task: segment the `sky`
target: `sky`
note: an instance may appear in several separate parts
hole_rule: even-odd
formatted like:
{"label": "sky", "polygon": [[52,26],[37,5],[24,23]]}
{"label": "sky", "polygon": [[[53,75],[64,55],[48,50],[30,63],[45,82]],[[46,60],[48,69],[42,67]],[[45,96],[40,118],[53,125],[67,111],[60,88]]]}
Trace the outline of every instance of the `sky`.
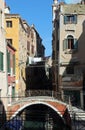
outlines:
{"label": "sky", "polygon": [[[8,7],[9,5],[10,9],[10,13],[18,14],[20,15],[22,19],[26,20],[29,25],[31,26],[33,23],[35,26],[35,27],[39,34],[42,39],[42,42],[45,47],[45,56],[51,56],[52,54],[52,8],[53,0],[5,0]],[[65,0],[66,3],[72,3],[72,1],[75,3],[80,1],[78,0]]]}

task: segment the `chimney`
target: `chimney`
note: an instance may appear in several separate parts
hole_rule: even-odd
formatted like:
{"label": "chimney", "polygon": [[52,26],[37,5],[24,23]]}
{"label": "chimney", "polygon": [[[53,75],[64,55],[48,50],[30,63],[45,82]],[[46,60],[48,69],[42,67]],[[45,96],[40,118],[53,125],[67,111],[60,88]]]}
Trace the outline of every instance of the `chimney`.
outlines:
{"label": "chimney", "polygon": [[5,14],[10,14],[10,7],[6,5],[6,2],[4,2],[5,10]]}

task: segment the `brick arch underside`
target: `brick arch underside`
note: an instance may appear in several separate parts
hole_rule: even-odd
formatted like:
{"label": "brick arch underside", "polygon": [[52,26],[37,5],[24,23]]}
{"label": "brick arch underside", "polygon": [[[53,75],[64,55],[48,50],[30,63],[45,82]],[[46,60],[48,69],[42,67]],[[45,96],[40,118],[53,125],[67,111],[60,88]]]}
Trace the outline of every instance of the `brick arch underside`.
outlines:
{"label": "brick arch underside", "polygon": [[70,125],[71,123],[70,115],[66,106],[66,105],[58,103],[59,102],[47,101],[46,102],[40,101],[33,101],[29,103],[24,104],[26,103],[24,103],[22,106],[20,105],[19,104],[14,106],[10,108],[9,108],[8,112],[9,110],[11,114],[12,112],[11,118],[13,118],[14,117],[26,108],[32,105],[38,105],[39,104],[40,105],[41,104],[46,106],[50,108],[56,112],[61,118],[62,120],[66,122],[66,124]]}
{"label": "brick arch underside", "polygon": [[10,111],[14,111],[11,113],[13,114],[12,117],[16,116],[18,113],[22,111],[26,108],[32,105],[36,105],[40,104],[45,105],[49,107],[59,114],[60,117],[64,117],[63,116],[66,110],[66,106],[62,104],[56,102],[52,102],[50,101],[46,102],[38,101],[40,102],[35,101],[34,102],[23,104],[22,106],[18,105],[16,105],[12,107],[11,107]]}
{"label": "brick arch underside", "polygon": [[60,117],[63,121],[65,121],[66,124],[70,127],[71,127],[71,118],[67,108],[66,105],[62,104],[58,102],[52,101],[32,101],[30,102],[24,103],[21,105],[22,104],[17,104],[8,108],[9,116],[10,114],[11,119],[14,117],[26,108],[32,105],[38,105],[39,104],[40,105],[41,104],[46,106],[50,108],[56,112]]}

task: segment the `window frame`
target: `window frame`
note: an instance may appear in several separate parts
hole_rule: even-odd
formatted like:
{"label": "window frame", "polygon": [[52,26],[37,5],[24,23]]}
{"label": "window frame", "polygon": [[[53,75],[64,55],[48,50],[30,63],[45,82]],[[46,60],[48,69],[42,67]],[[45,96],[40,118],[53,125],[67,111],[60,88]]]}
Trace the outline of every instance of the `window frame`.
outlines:
{"label": "window frame", "polygon": [[63,40],[63,51],[68,50],[77,50],[78,48],[78,40],[71,35],[68,35],[66,39]]}
{"label": "window frame", "polygon": [[31,53],[34,54],[34,45],[32,45],[31,48]]}
{"label": "window frame", "polygon": [[6,21],[6,27],[8,28],[12,28],[13,26],[13,24],[11,20],[10,21]]}
{"label": "window frame", "polygon": [[11,39],[6,39],[7,43],[12,45],[13,43],[13,39],[9,38]]}
{"label": "window frame", "polygon": [[74,74],[74,66],[72,65],[70,65],[66,67],[66,74]]}
{"label": "window frame", "polygon": [[4,53],[2,52],[0,52],[0,71],[3,71],[4,70],[4,66],[3,68],[4,64]]}
{"label": "window frame", "polygon": [[77,14],[65,14],[64,17],[64,24],[77,24]]}

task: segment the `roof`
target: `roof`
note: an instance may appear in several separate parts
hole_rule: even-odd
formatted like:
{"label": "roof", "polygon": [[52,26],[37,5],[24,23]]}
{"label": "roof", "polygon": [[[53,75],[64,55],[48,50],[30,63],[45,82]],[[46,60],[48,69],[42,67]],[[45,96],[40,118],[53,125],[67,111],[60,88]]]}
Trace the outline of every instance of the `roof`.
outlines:
{"label": "roof", "polygon": [[65,5],[61,5],[61,12],[65,14],[85,14],[85,5],[79,4],[63,4]]}

